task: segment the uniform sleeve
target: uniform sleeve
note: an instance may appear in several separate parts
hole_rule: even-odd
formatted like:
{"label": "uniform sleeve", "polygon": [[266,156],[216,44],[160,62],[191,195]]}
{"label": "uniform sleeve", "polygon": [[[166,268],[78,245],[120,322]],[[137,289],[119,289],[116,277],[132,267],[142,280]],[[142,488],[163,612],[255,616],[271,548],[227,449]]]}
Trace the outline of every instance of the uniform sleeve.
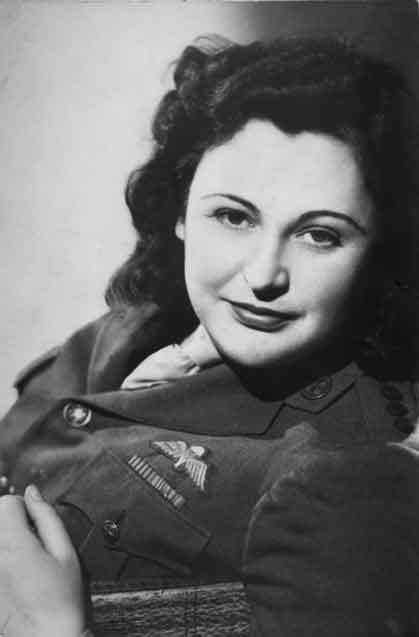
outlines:
{"label": "uniform sleeve", "polygon": [[249,528],[244,558],[244,576],[248,597],[252,607],[252,637],[395,637],[419,635],[419,459],[417,454],[400,445],[369,446],[347,451],[313,453],[299,458],[294,467],[281,474],[257,504]]}

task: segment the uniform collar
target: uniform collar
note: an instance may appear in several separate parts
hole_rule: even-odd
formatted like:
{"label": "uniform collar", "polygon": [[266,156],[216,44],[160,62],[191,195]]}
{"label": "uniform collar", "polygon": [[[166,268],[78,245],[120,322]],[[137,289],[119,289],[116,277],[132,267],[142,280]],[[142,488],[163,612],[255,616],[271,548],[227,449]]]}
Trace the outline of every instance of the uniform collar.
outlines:
{"label": "uniform collar", "polygon": [[284,401],[287,405],[300,410],[311,413],[319,413],[325,409],[350,388],[362,373],[359,367],[353,361],[340,370],[329,376],[325,376],[311,383],[301,390],[293,394]]}
{"label": "uniform collar", "polygon": [[233,371],[223,363],[198,374],[147,390],[119,391],[83,396],[80,401],[112,413],[121,419],[121,426],[126,426],[125,420],[155,427],[207,435],[261,435],[267,431],[281,408],[285,404],[293,408],[304,412],[319,413],[349,389],[361,372],[355,364],[351,364],[329,377],[322,378],[283,400],[263,400],[247,391]]}
{"label": "uniform collar", "polygon": [[[80,401],[110,412],[124,420],[128,419],[141,424],[174,430],[211,435],[242,435],[261,434],[266,431],[283,403],[281,400],[271,401],[264,401],[249,393],[242,385],[232,370],[223,363],[205,370],[198,374],[146,390],[118,391],[80,397]],[[121,421],[121,426],[127,425]]]}

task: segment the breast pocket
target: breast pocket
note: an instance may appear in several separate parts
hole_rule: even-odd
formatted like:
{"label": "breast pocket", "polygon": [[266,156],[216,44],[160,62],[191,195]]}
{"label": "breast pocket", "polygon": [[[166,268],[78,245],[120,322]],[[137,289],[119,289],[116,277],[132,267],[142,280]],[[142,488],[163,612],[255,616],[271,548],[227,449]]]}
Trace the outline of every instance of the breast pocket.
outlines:
{"label": "breast pocket", "polygon": [[[210,534],[190,521],[143,478],[111,452],[102,450],[80,473],[70,487],[57,501],[60,512],[68,529],[73,529],[70,533],[78,536],[79,553],[91,577],[98,579],[113,578],[129,554],[150,560],[164,566],[178,574],[190,575],[192,563],[208,542]],[[75,520],[82,518],[85,522],[79,525]],[[84,530],[80,538],[80,530],[83,526]]]}

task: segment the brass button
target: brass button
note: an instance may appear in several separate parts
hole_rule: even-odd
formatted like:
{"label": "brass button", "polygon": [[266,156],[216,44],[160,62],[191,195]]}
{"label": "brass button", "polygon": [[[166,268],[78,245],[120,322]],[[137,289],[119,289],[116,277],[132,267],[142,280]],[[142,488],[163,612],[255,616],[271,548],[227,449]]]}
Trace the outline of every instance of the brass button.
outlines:
{"label": "brass button", "polygon": [[394,401],[395,402],[389,402],[386,408],[387,411],[392,415],[397,417],[404,416],[408,413],[408,411],[406,407],[403,403]]}
{"label": "brass button", "polygon": [[400,431],[403,433],[408,434],[412,433],[412,432],[414,428],[412,424],[406,416],[400,416],[394,419],[394,426]]}
{"label": "brass button", "polygon": [[67,423],[71,426],[76,428],[80,428],[86,426],[90,422],[92,415],[91,409],[84,405],[77,403],[67,403],[63,409],[63,416]]}
{"label": "brass button", "polygon": [[382,384],[381,389],[382,395],[386,398],[390,400],[394,400],[399,401],[403,398],[403,396],[401,392],[398,388],[393,385],[389,383],[387,383],[383,385]]}
{"label": "brass button", "polygon": [[107,519],[103,524],[102,530],[105,538],[109,543],[114,544],[117,542],[120,536],[120,527],[118,523],[111,519]]}
{"label": "brass button", "polygon": [[324,377],[313,383],[301,391],[301,395],[306,399],[311,400],[315,400],[323,398],[331,392],[332,386],[332,379],[329,377]]}

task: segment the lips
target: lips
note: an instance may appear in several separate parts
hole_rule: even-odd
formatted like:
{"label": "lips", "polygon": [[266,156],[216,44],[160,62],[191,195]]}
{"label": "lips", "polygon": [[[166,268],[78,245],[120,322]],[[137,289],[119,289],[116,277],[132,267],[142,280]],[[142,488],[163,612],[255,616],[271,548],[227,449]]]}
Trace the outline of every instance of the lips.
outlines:
{"label": "lips", "polygon": [[298,317],[298,314],[294,312],[281,312],[273,310],[269,308],[243,303],[229,301],[231,307],[234,315],[237,320],[248,327],[264,331],[275,331],[284,327],[290,322]]}

